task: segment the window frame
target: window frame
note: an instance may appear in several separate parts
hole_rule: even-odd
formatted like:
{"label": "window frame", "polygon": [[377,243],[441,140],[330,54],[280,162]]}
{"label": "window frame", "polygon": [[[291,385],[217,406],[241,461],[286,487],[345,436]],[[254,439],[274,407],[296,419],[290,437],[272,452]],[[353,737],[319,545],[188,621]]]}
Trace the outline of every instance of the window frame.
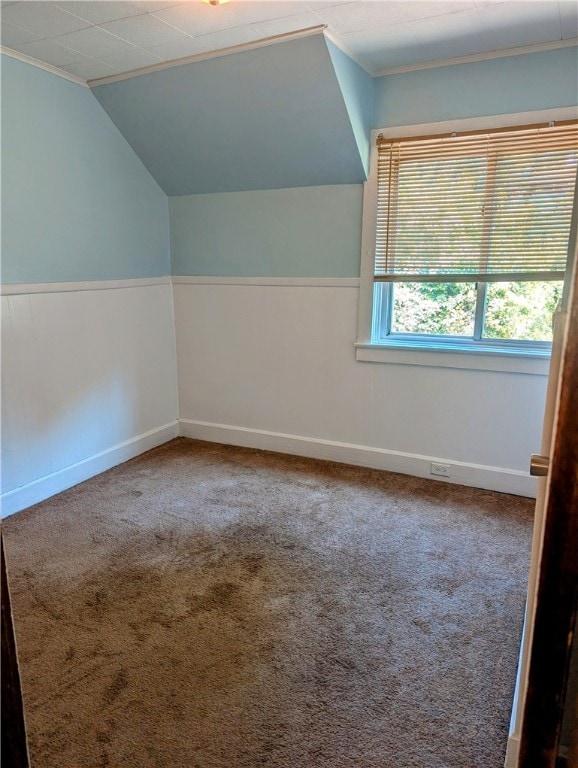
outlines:
{"label": "window frame", "polygon": [[[371,132],[369,168],[368,178],[364,185],[358,330],[358,337],[355,345],[357,361],[422,365],[541,374],[547,376],[551,351],[550,342],[477,339],[457,337],[396,333],[380,338],[374,310],[374,292],[379,284],[374,281],[375,242],[377,206],[377,137],[380,133],[386,138],[397,138],[476,130],[480,131],[520,126],[535,123],[576,119],[576,108],[561,108],[520,113],[462,119],[426,124],[380,128]],[[391,287],[381,289],[380,312],[391,312]],[[487,282],[478,283],[478,291],[487,291]],[[480,330],[480,318],[476,317],[476,331]]]}

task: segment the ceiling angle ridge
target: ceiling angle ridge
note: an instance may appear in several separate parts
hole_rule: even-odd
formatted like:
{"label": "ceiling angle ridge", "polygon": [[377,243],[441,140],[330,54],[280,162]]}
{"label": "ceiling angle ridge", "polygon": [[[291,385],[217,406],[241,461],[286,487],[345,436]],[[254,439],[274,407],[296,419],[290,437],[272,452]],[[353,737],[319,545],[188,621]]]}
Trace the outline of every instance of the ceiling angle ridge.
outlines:
{"label": "ceiling angle ridge", "polygon": [[148,66],[133,70],[88,81],[88,87],[92,88],[168,69],[243,52],[311,36],[324,34],[327,24],[321,24],[299,30],[280,34],[212,51],[205,52]]}

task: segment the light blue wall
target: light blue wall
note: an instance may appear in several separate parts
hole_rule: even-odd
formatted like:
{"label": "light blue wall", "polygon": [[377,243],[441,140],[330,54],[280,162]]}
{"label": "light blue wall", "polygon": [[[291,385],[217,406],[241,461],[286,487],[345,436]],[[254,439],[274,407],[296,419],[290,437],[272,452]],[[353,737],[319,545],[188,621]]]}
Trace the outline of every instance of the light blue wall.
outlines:
{"label": "light blue wall", "polygon": [[375,102],[374,127],[398,126],[488,115],[495,115],[577,105],[578,96],[578,50],[575,46],[560,49],[385,76],[375,79]]}
{"label": "light blue wall", "polygon": [[328,48],[343,95],[364,167],[367,173],[369,162],[369,136],[373,123],[374,95],[374,79],[355,62],[351,59],[329,40],[325,40]]}
{"label": "light blue wall", "polygon": [[166,197],[88,89],[6,56],[2,56],[1,80],[2,92],[2,283],[79,281],[144,277],[166,275],[170,270],[168,202]]}
{"label": "light blue wall", "polygon": [[[176,197],[170,199],[173,274],[190,275],[258,276],[359,276],[361,230],[362,185],[347,185]],[[376,82],[376,124],[381,126],[413,123],[566,106],[576,103],[576,49],[562,49],[379,78]]]}
{"label": "light blue wall", "polygon": [[[225,175],[212,181],[215,159],[225,148],[232,163],[226,183],[246,191],[196,195],[170,199],[173,274],[261,276],[357,276],[360,268],[361,184],[331,184],[335,171],[340,181],[347,177],[339,163],[332,169],[331,158],[348,156],[363,178],[359,151],[368,128],[368,80],[336,48],[315,37],[160,72],[114,84],[130,90],[114,91],[113,103],[124,104],[123,113],[146,143],[150,124],[156,132],[152,156],[161,174],[167,157],[173,165],[167,171],[177,186],[223,184]],[[153,276],[168,273],[168,201],[88,90],[3,56],[2,80],[3,212],[3,281],[32,282]],[[374,124],[381,127],[565,106],[576,104],[577,65],[576,47],[377,78]],[[149,77],[164,76],[154,87],[156,100],[167,88],[167,106],[184,103],[183,93],[196,96],[181,113],[169,111],[173,118],[200,115],[194,129],[184,120],[169,121],[159,105],[139,129],[139,118],[150,106]],[[208,107],[216,105],[212,85],[219,81],[240,119],[219,124],[216,136]],[[281,132],[287,115],[279,101],[293,93],[302,130],[290,138]],[[268,87],[257,95],[257,112],[239,74],[239,62],[244,74],[265,72]],[[217,62],[220,74],[205,77],[203,66]],[[271,191],[247,191],[256,186],[288,187]],[[336,155],[323,154],[319,147],[330,142]],[[180,132],[182,143],[173,143],[174,131]],[[195,142],[182,144],[188,130]],[[275,159],[275,168],[267,169],[266,159]],[[194,89],[190,85],[192,71],[196,73]],[[305,130],[310,111],[314,122]],[[174,73],[174,80],[164,80],[166,73]],[[307,81],[319,81],[310,91]],[[194,146],[194,159],[186,151]]]}
{"label": "light blue wall", "polygon": [[366,175],[339,83],[323,35],[319,34],[265,47],[183,65],[96,87],[93,92],[166,193],[172,196],[205,193],[363,182]]}
{"label": "light blue wall", "polygon": [[362,185],[339,185],[262,191],[251,191],[175,197],[170,199],[172,251],[172,272],[176,275],[339,277],[354,277],[359,275],[362,200]]}

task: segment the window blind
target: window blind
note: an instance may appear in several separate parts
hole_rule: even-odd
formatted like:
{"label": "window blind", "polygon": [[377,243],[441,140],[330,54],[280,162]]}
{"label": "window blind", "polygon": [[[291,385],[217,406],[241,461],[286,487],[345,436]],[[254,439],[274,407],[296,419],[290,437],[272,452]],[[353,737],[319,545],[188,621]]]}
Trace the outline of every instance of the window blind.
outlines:
{"label": "window blind", "polygon": [[375,268],[375,279],[392,281],[494,281],[562,279],[565,271],[578,156],[578,121],[570,121],[555,125],[393,140],[378,137],[378,178]]}

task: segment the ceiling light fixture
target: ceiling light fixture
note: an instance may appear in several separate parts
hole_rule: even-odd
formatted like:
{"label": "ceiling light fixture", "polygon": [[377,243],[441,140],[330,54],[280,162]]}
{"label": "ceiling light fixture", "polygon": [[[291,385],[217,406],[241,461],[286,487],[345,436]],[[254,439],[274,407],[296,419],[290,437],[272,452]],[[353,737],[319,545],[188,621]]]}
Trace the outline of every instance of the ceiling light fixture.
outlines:
{"label": "ceiling light fixture", "polygon": [[231,0],[201,0],[204,2],[213,6],[221,5],[230,1]]}

